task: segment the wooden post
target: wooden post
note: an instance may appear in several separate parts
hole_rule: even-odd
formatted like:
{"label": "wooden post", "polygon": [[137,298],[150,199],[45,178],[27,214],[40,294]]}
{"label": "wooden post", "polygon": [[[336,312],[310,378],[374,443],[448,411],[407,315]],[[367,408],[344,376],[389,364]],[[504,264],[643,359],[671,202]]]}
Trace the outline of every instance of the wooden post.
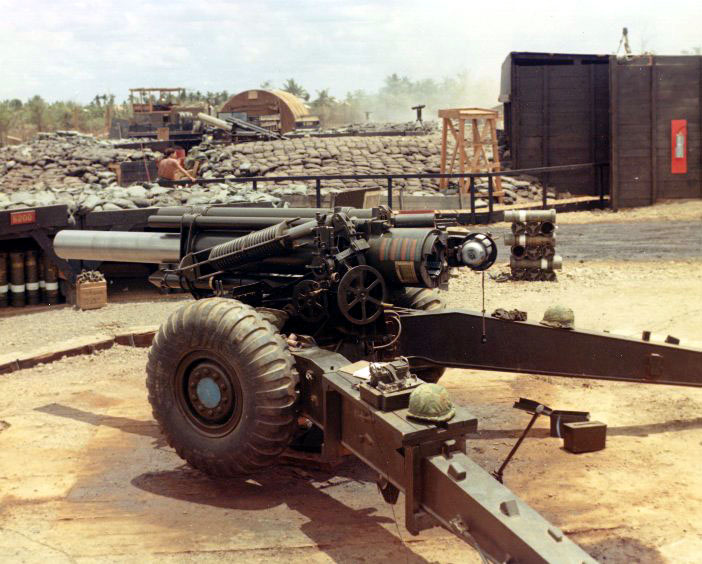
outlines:
{"label": "wooden post", "polygon": [[[465,122],[463,119],[459,119],[459,135],[457,141],[457,148],[460,153],[460,172],[464,173],[466,169],[466,163],[467,157],[465,149]],[[465,193],[465,186],[466,188],[465,178],[460,178],[459,183],[459,195]]]}
{"label": "wooden post", "polygon": [[[443,121],[442,136],[441,159],[440,170],[442,174],[446,172],[447,132],[447,121],[445,118]],[[439,183],[440,189],[445,190],[448,184],[448,178],[441,178]]]}

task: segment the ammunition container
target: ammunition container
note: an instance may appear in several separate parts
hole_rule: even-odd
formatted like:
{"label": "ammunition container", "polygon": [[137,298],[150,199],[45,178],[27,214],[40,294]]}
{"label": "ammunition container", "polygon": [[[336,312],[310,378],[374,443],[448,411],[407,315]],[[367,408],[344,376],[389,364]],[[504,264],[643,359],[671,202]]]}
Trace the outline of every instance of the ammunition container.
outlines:
{"label": "ammunition container", "polygon": [[549,259],[545,258],[535,260],[525,259],[519,259],[514,256],[510,257],[510,265],[512,269],[525,269],[534,268],[549,271],[558,270],[562,268],[562,259],[560,255],[556,255]]}
{"label": "ammunition container", "polygon": [[556,222],[556,209],[551,209],[549,210],[510,210],[504,212],[504,220],[508,222],[533,222],[537,221]]}
{"label": "ammunition container", "polygon": [[25,279],[26,299],[27,305],[36,305],[40,303],[39,280],[37,258],[37,252],[33,250],[30,250],[25,253]]}
{"label": "ammunition container", "polygon": [[582,421],[578,422],[570,422],[563,425],[564,448],[569,451],[575,453],[579,453],[592,452],[604,449],[606,445],[606,435],[607,427],[604,423],[597,421]]}
{"label": "ammunition container", "polygon": [[546,245],[555,245],[555,234],[551,236],[539,235],[531,236],[522,234],[520,235],[516,235],[512,233],[509,233],[504,236],[504,244],[511,246],[518,245],[523,246]]}
{"label": "ammunition container", "polygon": [[528,221],[526,222],[516,222],[512,224],[511,229],[513,234],[518,236],[524,235],[528,237],[540,236],[545,234],[542,229],[543,223],[538,221]]}
{"label": "ammunition container", "polygon": [[0,253],[0,307],[7,307],[9,303],[8,295],[9,291],[7,265],[7,253]]}
{"label": "ammunition container", "polygon": [[15,307],[21,307],[25,306],[25,273],[24,252],[10,252],[10,304]]}
{"label": "ammunition container", "polygon": [[51,263],[48,256],[44,254],[45,284],[45,289],[43,297],[44,303],[53,305],[59,303],[59,294],[58,271],[57,267]]}

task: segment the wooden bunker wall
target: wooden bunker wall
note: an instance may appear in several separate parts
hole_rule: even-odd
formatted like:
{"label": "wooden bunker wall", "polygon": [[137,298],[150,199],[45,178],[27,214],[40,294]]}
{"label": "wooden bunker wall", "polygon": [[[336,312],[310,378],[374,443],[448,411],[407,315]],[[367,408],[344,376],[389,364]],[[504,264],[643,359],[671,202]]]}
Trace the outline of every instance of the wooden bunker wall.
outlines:
{"label": "wooden bunker wall", "polygon": [[[702,114],[699,107],[702,97],[702,56],[647,56],[626,60],[616,60],[613,56],[610,65],[612,138],[611,181],[614,188],[612,192],[612,204],[613,208],[649,205],[661,199],[702,197]],[[671,128],[673,119],[687,119],[687,174],[675,174],[671,172],[672,138]]]}
{"label": "wooden bunker wall", "polygon": [[[592,55],[558,55],[534,53],[512,53],[504,63],[501,101],[505,101],[505,126],[511,152],[512,168],[526,168],[595,162],[607,162],[609,158],[609,90],[608,57]],[[577,195],[598,195],[596,171],[592,169],[549,174],[541,179],[548,184]],[[605,192],[608,191],[608,177],[603,178]]]}
{"label": "wooden bunker wall", "polygon": [[[594,162],[610,162],[609,174],[605,176],[604,189],[611,194],[611,205],[615,208],[648,205],[662,199],[702,197],[702,56],[644,56],[620,60],[613,56],[534,53],[511,53],[503,65],[501,99],[505,104],[505,125],[513,168],[524,168]],[[560,191],[597,196],[598,185],[593,171],[552,174],[542,179]],[[687,120],[687,173],[674,175],[671,170],[672,137],[671,120]]]}

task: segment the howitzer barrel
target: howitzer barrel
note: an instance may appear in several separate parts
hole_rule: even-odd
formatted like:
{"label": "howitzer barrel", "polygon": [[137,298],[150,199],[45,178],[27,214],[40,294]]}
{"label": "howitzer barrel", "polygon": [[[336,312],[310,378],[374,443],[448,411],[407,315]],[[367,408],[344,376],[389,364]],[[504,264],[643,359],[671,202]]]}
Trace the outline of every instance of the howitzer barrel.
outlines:
{"label": "howitzer barrel", "polygon": [[223,120],[214,117],[204,113],[198,113],[197,116],[200,120],[214,126],[227,131],[230,131],[232,128],[231,124]]}
{"label": "howitzer barrel", "polygon": [[57,255],[64,259],[128,262],[143,263],[177,263],[180,259],[180,239],[179,234],[138,232],[89,231],[61,230],[54,239],[54,248]]}

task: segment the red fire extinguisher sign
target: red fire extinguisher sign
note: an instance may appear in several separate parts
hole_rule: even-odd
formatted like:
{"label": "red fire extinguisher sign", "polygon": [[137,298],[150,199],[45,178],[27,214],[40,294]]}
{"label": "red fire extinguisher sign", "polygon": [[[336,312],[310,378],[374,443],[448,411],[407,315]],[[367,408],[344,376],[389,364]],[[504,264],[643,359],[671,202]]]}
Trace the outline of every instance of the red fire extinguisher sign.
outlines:
{"label": "red fire extinguisher sign", "polygon": [[672,138],[671,171],[674,174],[687,174],[687,120],[671,120],[671,126]]}

